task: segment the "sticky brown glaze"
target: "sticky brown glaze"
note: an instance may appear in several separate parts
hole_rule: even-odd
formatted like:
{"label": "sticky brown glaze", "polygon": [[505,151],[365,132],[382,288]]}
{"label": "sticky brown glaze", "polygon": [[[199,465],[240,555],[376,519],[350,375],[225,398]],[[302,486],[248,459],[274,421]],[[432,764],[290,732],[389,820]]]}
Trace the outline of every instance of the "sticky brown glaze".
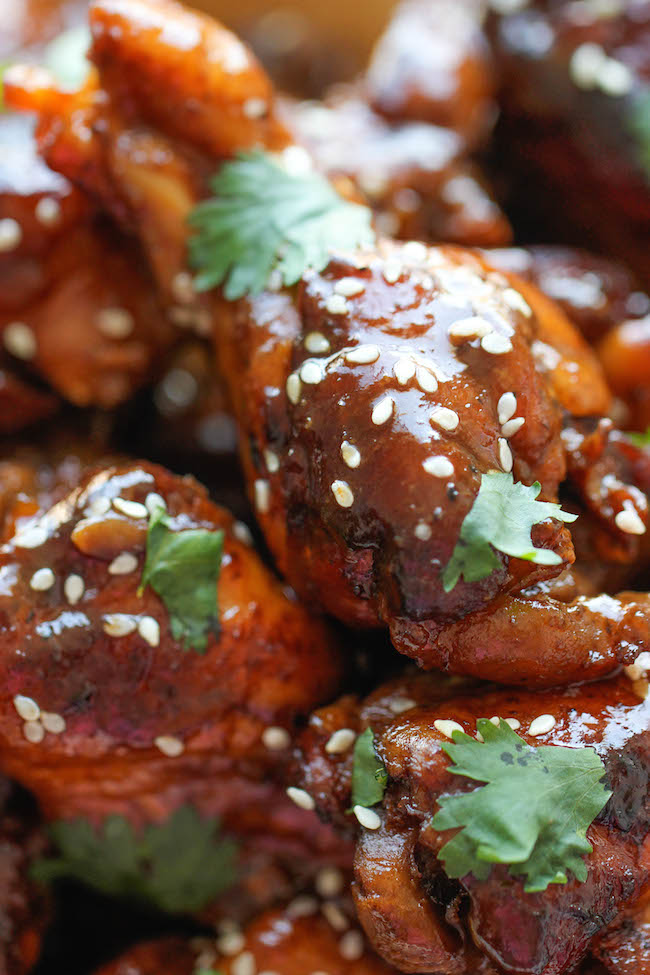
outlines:
{"label": "sticky brown glaze", "polygon": [[625,319],[603,338],[598,348],[598,353],[612,389],[626,401],[630,410],[629,426],[634,429],[643,431],[650,427],[650,391],[647,378],[650,374],[650,316],[645,317]]}
{"label": "sticky brown glaze", "polygon": [[641,904],[624,913],[622,920],[602,937],[594,949],[594,955],[601,960],[606,970],[614,975],[650,975],[650,915],[647,895]]}
{"label": "sticky brown glaze", "polygon": [[[381,823],[377,830],[361,829],[357,844],[354,895],[360,919],[372,946],[390,963],[409,972],[463,972],[458,955],[463,944],[472,944],[501,971],[553,975],[573,970],[588,949],[591,939],[640,897],[650,879],[648,781],[650,770],[649,711],[646,681],[641,688],[625,678],[541,694],[479,688],[426,675],[403,678],[378,690],[361,704],[349,697],[313,716],[301,742],[298,782],[312,796],[322,814],[350,831],[350,783],[352,751],[332,755],[324,749],[334,732],[344,727],[357,732],[373,727],[377,753],[387,768],[390,781],[381,807],[376,807]],[[584,884],[553,885],[542,894],[524,894],[520,880],[510,877],[502,866],[495,868],[486,882],[478,883],[470,876],[457,883],[446,879],[436,855],[449,836],[435,832],[430,824],[440,795],[472,790],[476,783],[448,773],[449,758],[439,747],[446,739],[435,726],[437,720],[452,720],[473,736],[478,716],[518,720],[518,734],[530,744],[594,748],[604,762],[613,796],[588,833],[595,850],[586,860],[590,875]],[[532,721],[541,714],[552,714],[556,725],[548,732],[533,738],[529,733]]]}

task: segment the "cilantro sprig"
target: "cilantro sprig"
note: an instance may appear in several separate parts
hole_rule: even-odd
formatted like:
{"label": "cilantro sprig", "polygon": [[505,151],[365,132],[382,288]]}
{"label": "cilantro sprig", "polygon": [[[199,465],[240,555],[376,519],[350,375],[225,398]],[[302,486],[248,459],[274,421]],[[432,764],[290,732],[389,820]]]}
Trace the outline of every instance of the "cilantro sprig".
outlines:
{"label": "cilantro sprig", "polygon": [[189,261],[199,272],[194,282],[199,290],[208,290],[224,283],[224,296],[229,300],[257,294],[266,287],[272,270],[278,271],[285,286],[290,286],[298,281],[308,267],[320,271],[328,264],[331,248],[349,248],[372,243],[371,214],[368,208],[343,200],[324,177],[313,173],[291,174],[276,158],[260,150],[240,154],[233,160],[224,164],[211,182],[214,197],[198,205],[188,219],[196,233],[189,239]]}
{"label": "cilantro sprig", "polygon": [[170,615],[170,627],[174,640],[183,641],[185,649],[191,648],[200,653],[206,652],[208,633],[219,631],[217,588],[222,561],[224,532],[192,529],[177,532],[171,531],[169,518],[163,506],[156,506],[150,516],[147,537],[146,558],[139,592],[149,584],[163,601]]}
{"label": "cilantro sprig", "polygon": [[365,807],[370,807],[382,801],[386,788],[388,777],[386,768],[376,754],[374,740],[374,734],[372,728],[367,728],[356,740],[354,749],[352,779],[352,795],[351,802],[353,807],[357,805]]}
{"label": "cilantro sprig", "polygon": [[488,719],[479,719],[476,725],[484,744],[460,731],[453,731],[453,742],[441,746],[455,764],[448,771],[487,784],[470,792],[442,797],[432,823],[436,830],[460,829],[442,848],[439,857],[449,878],[460,878],[473,874],[479,881],[488,878],[492,864],[507,864],[511,875],[525,877],[524,890],[529,893],[544,891],[551,884],[566,884],[571,871],[579,882],[587,880],[587,868],[583,858],[593,851],[586,837],[587,830],[612,795],[604,783],[605,768],[594,749],[556,746],[530,746],[503,721],[496,726]]}
{"label": "cilantro sprig", "polygon": [[51,837],[58,850],[58,856],[37,861],[32,870],[36,880],[46,884],[62,877],[75,879],[105,894],[139,900],[170,913],[192,912],[199,910],[236,881],[236,847],[232,840],[221,838],[218,819],[202,819],[192,806],[184,806],[175,811],[162,825],[151,825],[138,834],[122,816],[110,816],[97,831],[86,819],[56,822],[50,828]]}
{"label": "cilantro sprig", "polygon": [[648,427],[645,432],[627,432],[626,435],[629,440],[636,446],[641,447],[650,447],[650,427]]}
{"label": "cilantro sprig", "polygon": [[546,565],[560,564],[562,559],[555,551],[534,547],[531,534],[533,526],[552,518],[568,523],[574,522],[578,516],[564,511],[558,503],[536,501],[542,487],[538,481],[530,486],[514,481],[512,473],[494,472],[482,475],[479,491],[471,509],[464,519],[458,541],[442,576],[445,592],[453,590],[462,575],[467,582],[481,581],[501,566],[494,549],[511,556]]}

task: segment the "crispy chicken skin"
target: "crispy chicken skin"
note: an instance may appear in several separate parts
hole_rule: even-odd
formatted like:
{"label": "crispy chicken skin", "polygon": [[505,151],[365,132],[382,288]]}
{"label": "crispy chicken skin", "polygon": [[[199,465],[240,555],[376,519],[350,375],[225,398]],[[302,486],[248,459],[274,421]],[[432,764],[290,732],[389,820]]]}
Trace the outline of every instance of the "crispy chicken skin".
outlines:
{"label": "crispy chicken skin", "polygon": [[[501,971],[552,975],[572,971],[584,956],[592,939],[640,897],[650,881],[648,785],[650,766],[647,683],[637,686],[625,677],[583,687],[539,693],[473,688],[419,674],[382,687],[361,703],[350,697],[316,713],[303,737],[297,765],[297,783],[311,795],[321,813],[349,831],[351,752],[331,756],[324,747],[338,728],[373,729],[376,751],[388,770],[388,787],[380,811],[380,828],[359,830],[353,891],[360,920],[376,951],[399,969],[411,972],[474,972],[462,958],[462,946],[486,955]],[[477,717],[491,715],[520,722],[518,734],[530,744],[592,746],[603,760],[613,797],[587,833],[595,851],[586,860],[590,875],[584,884],[552,885],[543,893],[524,895],[521,880],[510,877],[504,867],[494,867],[488,880],[480,883],[469,876],[458,882],[446,879],[436,855],[450,835],[436,832],[430,824],[438,797],[475,788],[475,782],[448,773],[449,757],[439,748],[446,736],[433,723],[443,718],[457,723],[469,734],[475,734]],[[553,715],[555,726],[540,736],[530,736],[531,722],[541,714]]]}

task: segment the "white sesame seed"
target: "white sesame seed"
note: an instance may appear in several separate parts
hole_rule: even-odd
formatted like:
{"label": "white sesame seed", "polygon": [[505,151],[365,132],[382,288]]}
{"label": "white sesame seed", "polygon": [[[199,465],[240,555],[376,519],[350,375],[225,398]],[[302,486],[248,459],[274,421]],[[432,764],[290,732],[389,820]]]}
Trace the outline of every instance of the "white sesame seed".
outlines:
{"label": "white sesame seed", "polygon": [[511,471],[513,467],[513,455],[507,440],[504,438],[498,438],[498,451],[499,461],[503,470],[507,472]]}
{"label": "white sesame seed", "polygon": [[179,271],[174,277],[172,281],[172,293],[175,301],[182,305],[188,305],[193,303],[197,295],[193,276],[187,271]]}
{"label": "white sesame seed", "polygon": [[15,695],[13,699],[14,707],[19,716],[25,721],[32,722],[38,720],[41,714],[39,706],[32,698],[21,695]]}
{"label": "white sesame seed", "polygon": [[325,751],[329,754],[340,754],[348,751],[356,739],[356,734],[352,729],[346,728],[341,728],[333,733],[325,745]]}
{"label": "white sesame seed", "polygon": [[615,517],[615,523],[620,530],[625,533],[635,535],[642,535],[646,533],[646,527],[637,510],[629,501],[625,501],[623,510],[617,513]]}
{"label": "white sesame seed", "polygon": [[360,279],[352,277],[344,277],[335,284],[335,291],[336,293],[345,297],[352,297],[361,294],[365,289],[365,283]]}
{"label": "white sesame seed", "polygon": [[403,245],[401,253],[404,260],[410,264],[421,264],[427,261],[428,251],[425,245],[418,241],[409,241]]}
{"label": "white sesame seed", "polygon": [[66,722],[61,714],[50,712],[41,712],[41,722],[46,732],[57,735],[63,733],[66,729]]}
{"label": "white sesame seed", "polygon": [[331,485],[331,490],[337,502],[341,507],[346,508],[351,507],[354,501],[354,495],[347,482],[342,480],[335,480]]}
{"label": "white sesame seed", "polygon": [[42,525],[36,524],[27,527],[19,532],[13,539],[13,543],[16,547],[30,549],[39,547],[47,541],[48,535],[46,528]]}
{"label": "white sesame seed", "polygon": [[276,726],[272,726],[265,729],[262,735],[262,741],[265,747],[271,751],[281,751],[289,747],[291,743],[291,738],[288,731],[284,728]]}
{"label": "white sesame seed", "polygon": [[23,236],[22,227],[17,221],[12,218],[4,218],[0,220],[0,252],[6,252],[12,250],[20,244]]}
{"label": "white sesame seed", "polygon": [[47,591],[54,585],[55,579],[55,575],[51,568],[45,567],[37,570],[32,576],[30,582],[30,589],[37,591]]}
{"label": "white sesame seed", "polygon": [[330,348],[330,341],[320,332],[314,331],[307,334],[304,341],[305,348],[312,354],[319,354],[328,352]]}
{"label": "white sesame seed", "polygon": [[139,635],[152,647],[158,646],[160,642],[160,626],[158,622],[154,617],[148,616],[143,616],[139,621],[137,627]]}
{"label": "white sesame seed", "polygon": [[257,479],[254,483],[254,497],[256,509],[263,514],[268,513],[270,506],[270,485],[268,481],[264,479]]}
{"label": "white sesame seed", "polygon": [[446,457],[440,455],[427,458],[421,465],[427,473],[439,478],[448,478],[454,475],[454,466]]}
{"label": "white sesame seed", "polygon": [[521,727],[521,724],[519,720],[515,718],[505,718],[505,722],[511,729],[515,731]]}
{"label": "white sesame seed", "polygon": [[136,570],[138,566],[138,560],[136,556],[129,552],[122,552],[112,560],[108,568],[109,575],[122,575],[129,574]]}
{"label": "white sesame seed", "polygon": [[125,308],[112,307],[103,309],[96,315],[95,323],[100,332],[110,338],[117,339],[127,338],[133,331],[135,323],[132,314]]}
{"label": "white sesame seed", "polygon": [[508,288],[504,290],[502,297],[504,301],[511,309],[516,310],[523,314],[526,317],[531,317],[532,311],[530,307],[521,294],[513,288]]}
{"label": "white sesame seed", "polygon": [[393,372],[399,384],[403,386],[407,384],[413,377],[416,371],[416,366],[412,359],[402,357],[395,362],[393,368]]}
{"label": "white sesame seed", "polygon": [[231,964],[231,975],[256,975],[256,963],[254,955],[249,951],[245,951],[233,960]]}
{"label": "white sesame seed", "polygon": [[381,818],[375,810],[359,805],[355,805],[353,808],[353,813],[362,827],[371,830],[377,830],[381,825]]}
{"label": "white sesame seed", "polygon": [[412,709],[412,708],[416,707],[416,701],[410,698],[397,696],[391,699],[388,703],[389,709],[395,714],[400,714]]}
{"label": "white sesame seed", "polygon": [[279,457],[269,448],[265,449],[263,454],[266,466],[270,473],[275,473],[279,470],[280,464]]}
{"label": "white sesame seed", "polygon": [[612,58],[607,57],[603,63],[597,77],[597,86],[606,94],[615,97],[621,97],[628,94],[631,90],[633,86],[634,80],[632,73],[624,63]]}
{"label": "white sesame seed", "polygon": [[159,493],[151,492],[146,496],[145,505],[147,511],[151,516],[159,507],[166,511],[166,502]]}
{"label": "white sesame seed", "polygon": [[432,414],[430,419],[432,423],[445,430],[452,431],[458,427],[459,423],[459,417],[453,410],[443,407],[438,407]]}
{"label": "white sesame seed", "polygon": [[84,511],[84,515],[88,517],[93,517],[100,516],[106,513],[110,510],[111,504],[110,499],[104,496],[100,496],[93,499],[89,502]]}
{"label": "white sesame seed", "polygon": [[8,352],[15,357],[25,361],[33,359],[38,350],[36,337],[32,329],[25,323],[16,321],[8,324],[3,331],[3,343]]}
{"label": "white sesame seed", "polygon": [[493,724],[497,728],[500,724],[500,720],[501,720],[499,716],[492,716],[489,720],[491,724]]}
{"label": "white sesame seed", "polygon": [[592,43],[583,43],[574,50],[571,56],[569,64],[569,74],[571,79],[577,87],[588,90],[596,87],[598,76],[607,57],[603,49],[600,45]]}
{"label": "white sesame seed", "polygon": [[334,867],[323,867],[317,873],[315,879],[315,888],[320,897],[327,898],[335,897],[342,893],[345,883],[344,877],[341,871]]}
{"label": "white sesame seed", "polygon": [[110,636],[115,637],[120,637],[128,635],[134,632],[137,627],[137,622],[135,618],[129,614],[115,613],[104,615],[102,626],[105,633]]}
{"label": "white sesame seed", "polygon": [[312,171],[313,167],[312,159],[309,153],[302,146],[294,145],[290,145],[282,151],[282,163],[285,169],[290,175],[297,176],[304,175]]}
{"label": "white sesame seed", "polygon": [[517,417],[507,421],[507,422],[502,425],[501,431],[504,437],[512,437],[525,423],[525,417]]}
{"label": "white sesame seed", "polygon": [[509,338],[496,332],[492,332],[481,339],[481,348],[490,354],[499,355],[507,353],[512,350],[512,344]]}
{"label": "white sesame seed", "polygon": [[643,677],[644,671],[639,667],[635,664],[624,667],[625,674],[631,681],[635,681]]}
{"label": "white sesame seed", "polygon": [[42,197],[37,203],[35,209],[35,216],[38,222],[45,226],[54,226],[61,220],[61,206],[58,200],[52,197]]}
{"label": "white sesame seed", "polygon": [[252,546],[253,542],[253,536],[248,526],[243,522],[238,520],[233,523],[232,532],[235,538],[240,542],[248,546]]}
{"label": "white sesame seed", "polygon": [[314,897],[307,895],[299,895],[292,900],[287,906],[286,913],[293,918],[309,917],[314,915],[318,912],[319,906],[318,902]]}
{"label": "white sesame seed", "polygon": [[266,287],[269,291],[276,293],[281,291],[284,283],[282,273],[276,268],[271,271],[267,280]]}
{"label": "white sesame seed", "polygon": [[69,604],[74,605],[79,602],[85,591],[85,584],[83,578],[76,574],[70,574],[66,579],[64,585],[64,594]]}
{"label": "white sesame seed", "polygon": [[286,382],[286,389],[287,397],[293,405],[297,405],[300,399],[301,391],[301,382],[298,374],[294,372],[289,375]]}
{"label": "white sesame seed", "polygon": [[363,956],[365,948],[363,936],[358,930],[351,930],[344,934],[339,943],[339,950],[342,957],[348,961],[357,961]]}
{"label": "white sesame seed", "polygon": [[245,946],[246,941],[244,935],[239,931],[231,931],[221,936],[217,942],[217,946],[220,953],[228,957],[232,957],[240,953]]}
{"label": "white sesame seed", "polygon": [[325,303],[325,308],[327,312],[334,315],[345,314],[349,309],[349,307],[346,299],[341,295],[334,293],[328,297]]}
{"label": "white sesame seed", "polygon": [[315,385],[321,382],[324,377],[323,369],[319,362],[312,360],[306,360],[300,368],[299,373],[300,379],[305,383],[309,385]]}
{"label": "white sesame seed", "polygon": [[243,112],[246,117],[250,119],[258,119],[264,117],[268,111],[268,104],[265,99],[257,97],[251,97],[244,102],[243,107]]}
{"label": "white sesame seed", "polygon": [[119,512],[130,518],[137,519],[142,518],[146,518],[148,514],[148,510],[144,504],[119,497],[115,497],[112,502],[114,508]]}
{"label": "white sesame seed", "polygon": [[[326,920],[334,930],[340,932],[346,930],[350,925],[349,920],[339,906],[331,902],[327,902],[321,905],[321,911]],[[317,973],[312,974],[317,975]]]}
{"label": "white sesame seed", "polygon": [[304,790],[296,787],[289,787],[286,791],[287,795],[296,805],[305,810],[310,811],[315,809],[315,802],[312,796]]}
{"label": "white sesame seed", "polygon": [[344,354],[345,361],[351,364],[369,364],[377,360],[380,354],[380,350],[378,346],[374,344],[363,344]]}
{"label": "white sesame seed", "polygon": [[462,732],[463,730],[462,726],[458,723],[452,720],[440,719],[434,721],[434,726],[441,734],[452,740],[453,732],[458,731]]}
{"label": "white sesame seed", "polygon": [[428,541],[432,535],[432,529],[430,525],[423,521],[419,521],[415,527],[414,531],[415,537],[422,541]]}
{"label": "white sesame seed", "polygon": [[535,737],[543,735],[552,730],[556,723],[556,720],[554,716],[549,714],[542,714],[534,719],[531,724],[528,731],[528,735]]}
{"label": "white sesame seed", "polygon": [[372,423],[376,425],[381,425],[387,422],[390,418],[392,416],[395,404],[394,399],[389,395],[385,395],[374,407],[371,415]]}
{"label": "white sesame seed", "polygon": [[493,331],[493,326],[483,318],[477,316],[473,316],[468,318],[458,320],[450,326],[448,332],[450,339],[462,342],[476,338],[481,338]]}
{"label": "white sesame seed", "polygon": [[384,278],[388,284],[393,284],[397,282],[401,276],[404,270],[401,263],[394,261],[390,261],[385,264],[382,272]]}
{"label": "white sesame seed", "polygon": [[23,726],[23,734],[27,741],[31,743],[38,743],[42,742],[45,736],[45,731],[42,725],[36,721],[26,721]]}
{"label": "white sesame seed", "polygon": [[340,450],[343,461],[349,468],[354,469],[358,468],[361,460],[361,455],[357,447],[345,440],[341,444]]}
{"label": "white sesame seed", "polygon": [[168,757],[177,757],[183,753],[185,749],[183,742],[174,736],[166,735],[155,737],[154,743],[158,750]]}
{"label": "white sesame seed", "polygon": [[423,392],[431,393],[436,391],[438,387],[438,383],[436,377],[429,370],[422,367],[417,367],[416,372],[416,380],[418,385]]}
{"label": "white sesame seed", "polygon": [[502,425],[508,422],[515,414],[517,406],[517,398],[513,392],[504,392],[500,398],[497,405],[497,412],[499,423]]}

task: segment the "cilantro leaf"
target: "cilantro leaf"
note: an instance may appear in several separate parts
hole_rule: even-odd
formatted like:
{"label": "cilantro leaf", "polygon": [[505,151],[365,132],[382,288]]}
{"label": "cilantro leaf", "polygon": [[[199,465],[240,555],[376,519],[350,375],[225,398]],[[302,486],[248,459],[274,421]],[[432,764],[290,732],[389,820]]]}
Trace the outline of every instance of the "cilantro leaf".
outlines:
{"label": "cilantro leaf", "polygon": [[238,154],[235,160],[225,163],[214,177],[211,184],[215,196],[197,206],[188,219],[197,232],[189,241],[190,263],[199,270],[195,283],[199,290],[208,290],[225,282],[224,295],[229,300],[257,294],[266,287],[272,271],[277,269],[285,286],[295,284],[309,266],[319,271],[328,264],[330,248],[350,248],[373,242],[370,211],[365,207],[343,200],[324,177],[313,173],[293,175],[276,159],[261,150]]}
{"label": "cilantro leaf", "polygon": [[354,750],[354,758],[352,774],[352,795],[351,802],[353,807],[357,805],[365,807],[370,807],[382,801],[385,791],[388,777],[386,768],[377,756],[374,744],[374,734],[371,728],[367,728],[356,740]]}
{"label": "cilantro leaf", "polygon": [[635,445],[639,447],[650,447],[650,427],[648,427],[645,432],[626,432],[626,437]]}
{"label": "cilantro leaf", "polygon": [[479,880],[486,880],[493,863],[509,864],[511,876],[524,875],[526,892],[544,891],[550,884],[565,884],[570,870],[581,883],[587,879],[587,870],[583,857],[593,851],[586,837],[586,831],[612,795],[604,784],[605,767],[594,749],[554,746],[531,747],[502,720],[497,727],[488,719],[479,719],[476,724],[484,743],[458,731],[453,731],[453,742],[441,746],[455,764],[448,771],[488,784],[471,792],[442,797],[432,823],[436,830],[461,829],[439,852],[448,877],[461,878],[471,873]]}
{"label": "cilantro leaf", "polygon": [[147,902],[165,911],[175,913],[197,911],[234,883],[236,846],[233,842],[219,838],[219,823],[217,819],[202,819],[192,806],[184,806],[175,811],[165,823],[148,827],[138,834],[122,816],[108,817],[98,831],[85,819],[55,822],[50,828],[50,834],[58,849],[58,857],[36,861],[33,868],[34,878],[46,884],[60,877],[74,878],[108,895],[127,897]]}
{"label": "cilantro leaf", "polygon": [[196,529],[174,532],[170,529],[170,520],[162,507],[156,507],[150,516],[148,529],[146,558],[141,581],[140,593],[148,583],[162,599],[170,615],[170,629],[175,640],[183,641],[185,649],[192,648],[198,652],[205,652],[207,645],[207,634],[218,630],[217,586],[220,573],[223,550],[224,532]]}
{"label": "cilantro leaf", "polygon": [[550,518],[554,518],[568,523],[575,521],[578,516],[563,511],[558,503],[536,501],[542,486],[537,482],[530,486],[514,481],[512,474],[493,471],[482,475],[480,488],[473,505],[462,524],[459,540],[443,573],[443,585],[446,593],[453,589],[462,575],[468,583],[485,578],[501,566],[493,548],[508,555],[546,565],[561,564],[561,557],[551,550],[536,548],[532,542],[531,531],[534,526]]}

